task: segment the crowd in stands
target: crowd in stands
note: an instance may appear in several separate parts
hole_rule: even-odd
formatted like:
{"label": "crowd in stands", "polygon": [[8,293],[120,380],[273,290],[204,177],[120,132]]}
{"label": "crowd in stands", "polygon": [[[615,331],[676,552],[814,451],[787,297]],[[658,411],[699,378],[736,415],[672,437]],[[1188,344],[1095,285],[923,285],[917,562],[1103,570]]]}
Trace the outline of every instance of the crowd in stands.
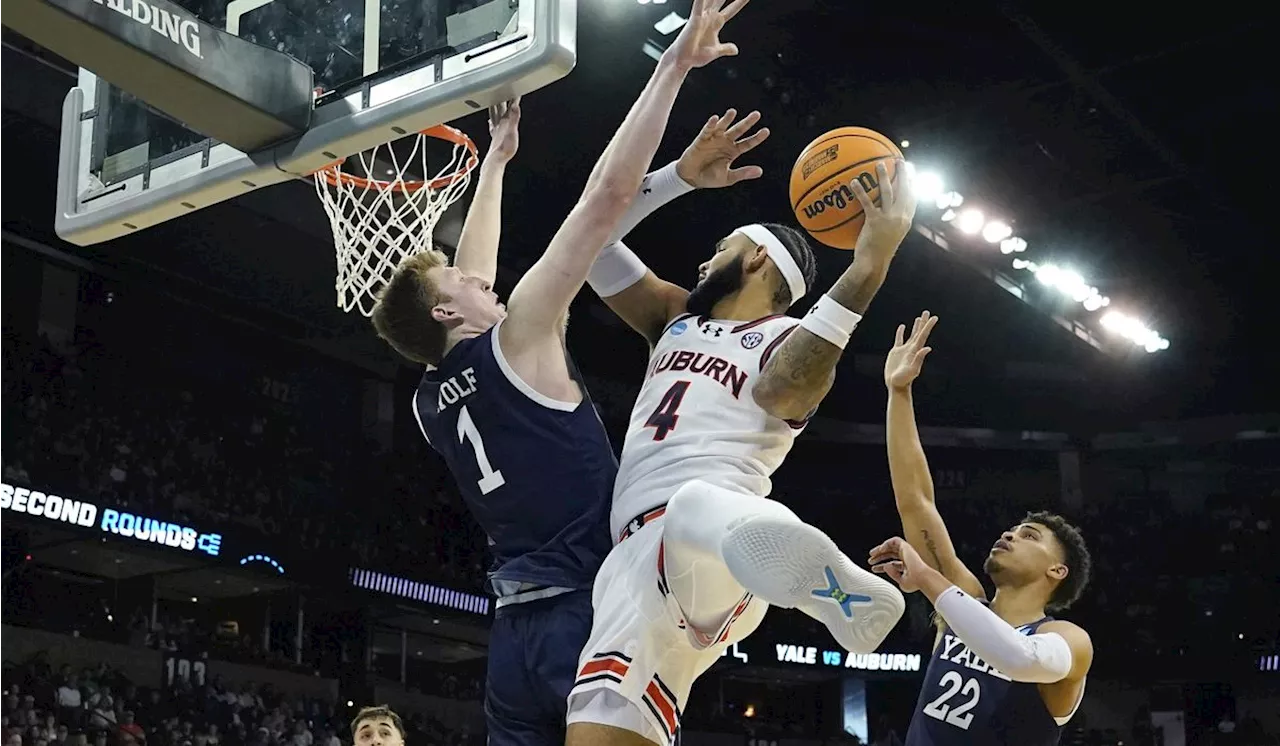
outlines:
{"label": "crowd in stands", "polygon": [[291,543],[298,550],[322,555],[343,552],[365,566],[418,571],[428,566],[436,580],[469,590],[479,590],[483,581],[484,543],[440,469],[421,464],[434,458],[416,445],[385,454],[359,454],[362,464],[336,462],[320,452],[315,440],[342,438],[343,433],[311,433],[260,390],[181,378],[162,364],[139,367],[89,338],[58,350],[43,337],[34,342],[15,336],[4,345],[4,401],[18,404],[4,407],[4,480],[154,515],[186,524],[255,532]]}
{"label": "crowd in stands", "polygon": [[[201,683],[177,678],[169,689],[152,689],[136,686],[121,673],[106,666],[76,671],[65,665],[55,670],[43,656],[11,666],[7,660],[3,672],[3,712],[4,746],[236,746],[336,746],[351,742],[348,727],[350,713],[331,701],[289,698],[268,685],[232,686],[216,680]],[[483,737],[464,728],[451,729],[419,712],[403,712],[408,743],[418,746],[480,746]]]}

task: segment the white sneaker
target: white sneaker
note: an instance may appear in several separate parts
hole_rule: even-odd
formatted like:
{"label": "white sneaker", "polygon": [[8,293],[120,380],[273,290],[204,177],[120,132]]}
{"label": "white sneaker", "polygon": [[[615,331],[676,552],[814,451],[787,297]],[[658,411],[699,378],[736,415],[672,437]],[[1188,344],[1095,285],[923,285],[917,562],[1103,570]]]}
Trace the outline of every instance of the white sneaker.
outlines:
{"label": "white sneaker", "polygon": [[722,553],[728,569],[744,588],[772,605],[798,609],[825,625],[839,644],[851,653],[864,654],[875,651],[905,612],[905,599],[895,585],[855,565],[826,534],[814,527],[799,521],[760,516],[748,519],[730,530],[722,545]]}

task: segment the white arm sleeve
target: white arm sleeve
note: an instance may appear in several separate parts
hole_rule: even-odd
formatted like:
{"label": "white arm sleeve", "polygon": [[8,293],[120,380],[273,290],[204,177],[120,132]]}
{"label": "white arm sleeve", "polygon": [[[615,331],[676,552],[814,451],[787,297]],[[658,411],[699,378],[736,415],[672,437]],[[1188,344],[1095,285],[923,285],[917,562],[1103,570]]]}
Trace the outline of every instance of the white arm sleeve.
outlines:
{"label": "white arm sleeve", "polygon": [[637,225],[654,212],[678,197],[693,191],[694,187],[682,180],[676,171],[676,161],[660,169],[647,175],[642,183],[639,193],[609,239],[608,244],[615,243],[630,233]]}
{"label": "white arm sleeve", "polygon": [[647,266],[620,240],[625,236],[649,215],[676,198],[695,189],[680,178],[676,170],[676,162],[672,163],[647,175],[642,183],[639,193],[611,236],[608,244],[602,251],[594,263],[588,275],[588,285],[602,298],[608,298],[625,290],[643,278],[648,271]]}
{"label": "white arm sleeve", "polygon": [[641,280],[649,270],[642,260],[621,241],[617,241],[605,247],[592,265],[588,275],[588,285],[602,298],[608,298],[625,290]]}
{"label": "white arm sleeve", "polygon": [[935,608],[958,637],[980,657],[1015,681],[1033,683],[1054,683],[1066,677],[1072,668],[1073,656],[1069,645],[1062,636],[1051,632],[1026,635],[1020,633],[983,604],[955,586],[951,586],[938,597]]}

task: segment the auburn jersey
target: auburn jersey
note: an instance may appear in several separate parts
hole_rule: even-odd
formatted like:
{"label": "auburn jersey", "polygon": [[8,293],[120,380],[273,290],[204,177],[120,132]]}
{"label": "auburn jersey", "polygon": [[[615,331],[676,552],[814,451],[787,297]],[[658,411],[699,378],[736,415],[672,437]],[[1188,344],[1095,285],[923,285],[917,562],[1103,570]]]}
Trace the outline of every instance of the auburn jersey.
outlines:
{"label": "auburn jersey", "polygon": [[753,399],[752,390],[766,361],[800,321],[789,316],[771,316],[751,322],[723,321],[685,314],[670,322],[654,347],[637,400],[632,411],[613,495],[611,527],[615,542],[631,519],[666,503],[679,487],[695,478],[752,495],[765,496],[771,491],[770,475],[780,466],[804,423],[790,423],[766,413]]}

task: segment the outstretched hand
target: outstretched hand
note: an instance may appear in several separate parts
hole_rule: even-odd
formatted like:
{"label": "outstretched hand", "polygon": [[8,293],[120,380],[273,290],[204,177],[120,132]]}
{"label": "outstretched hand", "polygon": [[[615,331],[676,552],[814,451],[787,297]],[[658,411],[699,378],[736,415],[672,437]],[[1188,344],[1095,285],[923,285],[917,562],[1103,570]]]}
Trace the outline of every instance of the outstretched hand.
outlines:
{"label": "outstretched hand", "polygon": [[891,390],[903,390],[908,388],[920,374],[925,357],[933,350],[925,345],[938,319],[926,310],[914,321],[910,337],[904,341],[905,325],[899,325],[896,331],[894,346],[889,352],[886,358],[884,373],[886,386]]}
{"label": "outstretched hand", "polygon": [[485,162],[505,163],[511,160],[518,150],[519,145],[520,97],[516,97],[489,108],[489,129],[491,136],[491,144]]}
{"label": "outstretched hand", "polygon": [[718,36],[725,24],[740,12],[749,0],[695,0],[689,18],[675,41],[664,55],[682,69],[687,70],[702,67],[721,57],[738,55],[738,48],[735,44],[722,42]]}
{"label": "outstretched hand", "polygon": [[894,537],[870,550],[868,561],[875,573],[885,575],[895,582],[905,594],[920,590],[919,580],[921,574],[929,569],[927,565],[912,546],[901,537]]}
{"label": "outstretched hand", "polygon": [[879,188],[879,206],[872,200],[860,180],[854,179],[849,186],[864,210],[865,220],[855,248],[855,253],[870,253],[886,262],[892,259],[911,227],[918,201],[912,183],[912,172],[903,159],[895,161],[895,179],[889,179],[888,170],[884,160],[876,164],[876,178]]}
{"label": "outstretched hand", "polygon": [[686,149],[677,163],[677,174],[689,185],[702,189],[727,187],[742,181],[760,178],[763,174],[762,168],[754,165],[732,168],[736,159],[764,142],[770,136],[769,128],[762,128],[751,134],[747,134],[762,119],[759,111],[754,111],[735,124],[736,110],[731,108],[721,116],[713,115],[704,126],[698,136]]}

